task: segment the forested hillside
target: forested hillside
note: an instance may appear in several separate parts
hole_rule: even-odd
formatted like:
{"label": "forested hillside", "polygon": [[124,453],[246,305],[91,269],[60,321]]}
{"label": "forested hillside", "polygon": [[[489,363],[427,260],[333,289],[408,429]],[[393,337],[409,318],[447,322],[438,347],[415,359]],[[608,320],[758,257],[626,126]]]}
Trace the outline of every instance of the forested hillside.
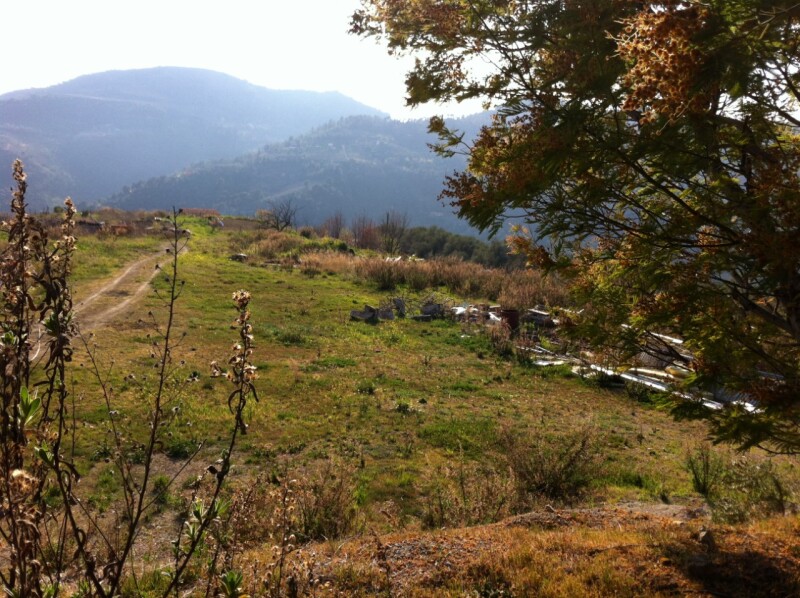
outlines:
{"label": "forested hillside", "polygon": [[[470,227],[453,215],[450,206],[436,201],[446,175],[465,164],[462,157],[441,158],[427,146],[437,139],[427,132],[427,121],[400,122],[378,117],[357,116],[345,118],[318,128],[308,134],[264,147],[258,151],[232,160],[217,161],[194,166],[177,175],[153,179],[127,187],[109,199],[109,204],[126,209],[165,209],[174,205],[215,208],[224,213],[253,214],[256,210],[268,208],[271,202],[289,200],[298,206],[298,223],[317,224],[336,212],[340,212],[349,220],[363,214],[375,217],[389,210],[407,213],[411,225],[435,225],[452,231],[471,232]],[[485,114],[454,121],[454,126],[473,132],[486,120]]]}
{"label": "forested hillside", "polygon": [[[53,205],[69,194],[81,204],[101,199],[136,181],[173,173],[191,163],[210,159],[231,158],[271,142],[283,140],[340,117],[357,114],[380,115],[378,111],[337,93],[269,90],[220,73],[198,69],[163,67],[150,69],[108,72],[84,76],[52,87],[14,92],[0,96],[0,161],[9,165],[16,157],[22,158],[35,183],[29,190],[29,200],[35,206]],[[4,169],[0,182],[7,189],[12,183]]]}

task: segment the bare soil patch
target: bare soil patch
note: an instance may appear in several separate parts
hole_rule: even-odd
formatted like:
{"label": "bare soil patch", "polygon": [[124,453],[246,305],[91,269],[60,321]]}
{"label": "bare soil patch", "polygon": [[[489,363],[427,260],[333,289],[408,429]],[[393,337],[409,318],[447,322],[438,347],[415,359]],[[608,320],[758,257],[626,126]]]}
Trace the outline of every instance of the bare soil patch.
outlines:
{"label": "bare soil patch", "polygon": [[156,266],[165,253],[161,251],[135,261],[123,269],[112,278],[94,290],[86,297],[76,297],[74,312],[81,331],[85,333],[107,325],[118,317],[131,312],[138,301],[143,297],[150,287],[150,282],[158,273]]}

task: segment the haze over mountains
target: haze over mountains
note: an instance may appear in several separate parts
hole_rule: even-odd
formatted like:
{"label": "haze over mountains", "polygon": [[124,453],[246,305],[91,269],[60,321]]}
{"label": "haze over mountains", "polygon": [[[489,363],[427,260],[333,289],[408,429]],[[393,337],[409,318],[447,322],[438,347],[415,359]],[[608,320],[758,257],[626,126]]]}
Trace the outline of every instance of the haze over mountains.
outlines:
{"label": "haze over mountains", "polygon": [[171,172],[197,161],[220,158],[231,158],[269,143],[282,140],[334,119],[353,114],[383,115],[379,111],[336,93],[269,90],[214,71],[172,67],[108,72],[84,76],[49,88],[18,91],[0,96],[0,145],[5,157],[18,151],[31,168],[40,167],[54,175],[60,173],[70,181],[67,188],[47,190],[58,198],[68,194],[80,195],[87,200],[98,200],[137,180]]}
{"label": "haze over mountains", "polygon": [[[299,223],[317,224],[338,210],[348,219],[363,215],[377,219],[388,210],[406,212],[412,225],[435,225],[455,232],[470,232],[469,227],[454,216],[451,209],[435,200],[442,188],[444,176],[464,164],[462,159],[444,160],[431,152],[425,141],[431,141],[424,121],[400,122],[378,117],[353,116],[319,127],[309,133],[234,159],[199,164],[173,176],[156,178],[130,186],[108,199],[108,204],[128,209],[157,209],[170,203],[214,208],[223,213],[253,214],[258,209],[269,208],[270,202],[290,199],[298,209]],[[473,128],[477,119],[463,119],[459,124]]]}
{"label": "haze over mountains", "polygon": [[[275,198],[290,198],[298,203],[301,218],[311,221],[340,210],[348,216],[366,214],[376,217],[389,208],[409,212],[413,223],[436,224],[453,230],[466,229],[436,200],[444,175],[464,165],[460,160],[444,160],[431,153],[426,144],[434,140],[426,133],[426,122],[393,122],[381,112],[336,93],[268,90],[217,72],[185,68],[163,67],[151,69],[115,71],[85,76],[50,88],[19,91],[0,96],[0,182],[9,189],[11,161],[22,158],[30,178],[28,200],[37,209],[58,204],[69,194],[82,206],[100,203],[131,209],[167,209],[174,205],[216,208],[225,213],[251,214]],[[486,117],[464,119],[463,125],[473,131]]]}

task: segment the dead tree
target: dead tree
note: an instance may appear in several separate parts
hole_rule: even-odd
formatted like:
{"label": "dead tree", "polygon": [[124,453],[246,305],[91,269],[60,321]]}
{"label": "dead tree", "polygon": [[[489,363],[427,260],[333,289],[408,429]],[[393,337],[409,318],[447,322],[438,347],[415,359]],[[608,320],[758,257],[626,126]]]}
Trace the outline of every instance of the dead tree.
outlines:
{"label": "dead tree", "polygon": [[295,226],[298,208],[292,198],[285,198],[287,199],[268,201],[269,208],[256,211],[256,219],[266,228],[282,231]]}
{"label": "dead tree", "polygon": [[408,215],[391,210],[384,215],[379,226],[379,230],[381,239],[381,246],[384,252],[390,255],[399,254],[401,241],[408,228]]}

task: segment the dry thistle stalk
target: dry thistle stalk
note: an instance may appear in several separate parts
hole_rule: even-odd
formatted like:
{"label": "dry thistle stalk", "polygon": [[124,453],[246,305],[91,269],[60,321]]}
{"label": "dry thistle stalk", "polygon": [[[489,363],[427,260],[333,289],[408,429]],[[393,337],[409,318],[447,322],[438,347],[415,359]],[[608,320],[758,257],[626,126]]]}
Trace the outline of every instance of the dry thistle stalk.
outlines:
{"label": "dry thistle stalk", "polygon": [[[16,183],[11,202],[11,218],[0,226],[7,235],[7,243],[0,256],[0,396],[2,403],[0,416],[0,537],[7,549],[5,565],[0,570],[0,583],[7,595],[41,596],[47,586],[58,588],[59,574],[65,567],[63,545],[65,526],[52,535],[46,527],[57,520],[58,514],[49,513],[42,497],[47,488],[54,485],[68,485],[74,477],[72,466],[66,465],[62,470],[56,467],[61,442],[66,432],[64,416],[66,392],[65,363],[71,359],[72,302],[67,283],[75,241],[73,235],[75,209],[70,199],[66,199],[60,239],[50,246],[44,226],[27,212],[26,200],[27,178],[20,160],[13,164],[13,177]],[[37,359],[43,364],[44,378],[32,386],[31,373]],[[64,472],[64,479],[53,480],[52,471]],[[51,555],[45,567],[45,554]]]}

